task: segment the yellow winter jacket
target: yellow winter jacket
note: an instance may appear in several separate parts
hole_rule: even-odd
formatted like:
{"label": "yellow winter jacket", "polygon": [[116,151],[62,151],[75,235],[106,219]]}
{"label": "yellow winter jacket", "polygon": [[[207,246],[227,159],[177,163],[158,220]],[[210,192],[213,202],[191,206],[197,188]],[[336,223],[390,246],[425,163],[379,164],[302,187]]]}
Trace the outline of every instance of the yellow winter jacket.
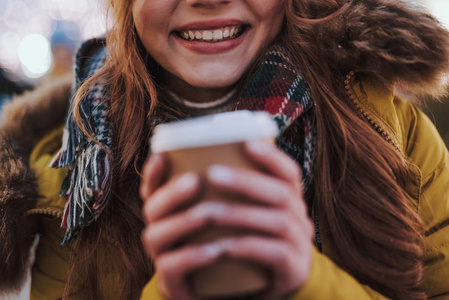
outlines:
{"label": "yellow winter jacket", "polygon": [[[424,288],[431,299],[449,299],[449,153],[435,128],[429,119],[412,104],[395,96],[391,90],[387,90],[374,83],[364,83],[363,90],[356,85],[349,86],[348,90],[356,105],[367,120],[374,128],[408,158],[412,172],[416,175],[408,189],[422,219],[426,225]],[[60,248],[59,244],[64,233],[59,227],[65,201],[59,197],[59,188],[67,170],[61,169],[47,169],[48,164],[59,149],[62,133],[61,128],[46,136],[35,148],[31,156],[31,165],[39,179],[39,190],[42,197],[36,208],[28,213],[42,215],[41,236],[32,273],[31,299],[55,299],[61,296],[65,283],[71,247]],[[306,283],[291,299],[305,300],[334,299],[357,300],[386,298],[370,288],[363,285],[329,259],[333,250],[326,246],[326,240],[322,240],[323,254],[314,249],[310,278]],[[150,300],[165,299],[157,290],[157,273],[142,291],[141,299]]]}

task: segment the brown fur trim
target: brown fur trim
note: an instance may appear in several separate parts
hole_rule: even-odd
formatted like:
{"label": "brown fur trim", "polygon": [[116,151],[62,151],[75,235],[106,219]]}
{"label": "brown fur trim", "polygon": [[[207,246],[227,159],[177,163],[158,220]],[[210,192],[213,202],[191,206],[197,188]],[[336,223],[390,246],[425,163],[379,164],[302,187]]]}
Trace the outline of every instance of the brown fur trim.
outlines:
{"label": "brown fur trim", "polygon": [[24,282],[29,263],[30,246],[36,233],[37,227],[37,218],[26,214],[28,210],[34,208],[38,199],[37,185],[34,175],[29,168],[29,156],[37,141],[43,137],[46,133],[62,124],[68,108],[71,83],[69,78],[53,80],[48,79],[35,89],[13,100],[5,106],[4,116],[0,125],[0,240],[0,294],[18,291]]}
{"label": "brown fur trim", "polygon": [[442,76],[447,75],[449,68],[449,32],[431,15],[404,2],[396,0],[354,0],[347,3],[339,16],[319,25],[319,36],[327,51],[337,68],[346,72],[352,71],[379,79],[386,84],[396,84],[403,85],[419,93],[435,94],[435,90],[441,86]]}
{"label": "brown fur trim", "polygon": [[35,206],[37,199],[37,188],[33,174],[29,171],[24,161],[17,157],[7,141],[3,140],[1,143],[0,154],[0,218],[1,222],[0,231],[0,272],[0,292],[18,291],[24,282],[26,271],[29,266],[29,250],[35,234],[37,225],[35,217],[28,216],[24,213]]}
{"label": "brown fur trim", "polygon": [[50,78],[46,80],[33,90],[26,93],[16,98],[4,105],[3,116],[0,122],[0,132],[12,142],[14,151],[26,151],[19,154],[29,154],[37,141],[52,129],[63,124],[68,108],[73,75],[65,77],[56,79]]}

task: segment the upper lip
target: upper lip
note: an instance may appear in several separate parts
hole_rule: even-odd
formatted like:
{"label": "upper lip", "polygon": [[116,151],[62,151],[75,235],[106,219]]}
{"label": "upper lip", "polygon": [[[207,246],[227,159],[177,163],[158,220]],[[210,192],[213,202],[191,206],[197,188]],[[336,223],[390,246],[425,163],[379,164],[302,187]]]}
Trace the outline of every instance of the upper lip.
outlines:
{"label": "upper lip", "polygon": [[201,21],[193,22],[185,24],[175,28],[174,31],[199,30],[214,29],[216,29],[231,26],[237,26],[247,24],[243,21],[238,19],[216,19],[218,20]]}

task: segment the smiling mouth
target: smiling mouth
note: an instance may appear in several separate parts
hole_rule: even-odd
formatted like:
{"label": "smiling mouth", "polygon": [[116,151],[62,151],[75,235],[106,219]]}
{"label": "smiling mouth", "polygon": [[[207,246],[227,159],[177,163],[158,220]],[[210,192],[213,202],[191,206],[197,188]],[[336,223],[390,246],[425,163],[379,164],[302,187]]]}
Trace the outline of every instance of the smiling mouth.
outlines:
{"label": "smiling mouth", "polygon": [[237,25],[235,26],[229,26],[221,28],[210,29],[206,30],[190,30],[176,31],[175,34],[184,40],[189,41],[200,41],[204,42],[215,43],[235,39],[242,35],[249,27],[249,25]]}

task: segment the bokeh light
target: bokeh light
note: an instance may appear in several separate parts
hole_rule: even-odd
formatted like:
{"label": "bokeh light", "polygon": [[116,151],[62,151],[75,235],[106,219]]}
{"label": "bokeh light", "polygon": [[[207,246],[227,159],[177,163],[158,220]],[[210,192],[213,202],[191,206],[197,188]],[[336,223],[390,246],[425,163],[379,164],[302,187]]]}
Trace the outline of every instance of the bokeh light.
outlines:
{"label": "bokeh light", "polygon": [[19,56],[19,44],[24,43],[34,35],[35,39],[39,35],[41,37],[33,42],[39,43],[44,50],[42,36],[50,47],[63,45],[75,52],[83,40],[102,35],[106,30],[105,11],[102,5],[106,0],[0,0],[0,66],[5,68],[18,79],[32,81],[44,75],[41,70],[48,70],[47,66],[49,62],[48,57],[33,65],[28,61],[24,62],[22,56],[28,57],[26,48],[22,46]]}
{"label": "bokeh light", "polygon": [[50,68],[51,64],[51,50],[49,41],[43,36],[39,34],[30,34],[23,39],[20,43],[18,49],[18,55],[24,72],[28,77],[33,78],[37,78],[41,76],[47,72]]}
{"label": "bokeh light", "polygon": [[16,33],[12,31],[2,33],[1,35],[0,33],[1,64],[7,68],[11,70],[17,70],[20,66],[20,62],[18,56],[18,52],[17,50],[20,43],[20,36]]}
{"label": "bokeh light", "polygon": [[15,31],[18,31],[23,30],[24,23],[25,25],[28,19],[29,19],[30,13],[28,6],[24,2],[20,1],[13,1],[12,3],[11,1],[8,11],[9,12],[4,20],[4,21],[8,27],[15,29]]}

